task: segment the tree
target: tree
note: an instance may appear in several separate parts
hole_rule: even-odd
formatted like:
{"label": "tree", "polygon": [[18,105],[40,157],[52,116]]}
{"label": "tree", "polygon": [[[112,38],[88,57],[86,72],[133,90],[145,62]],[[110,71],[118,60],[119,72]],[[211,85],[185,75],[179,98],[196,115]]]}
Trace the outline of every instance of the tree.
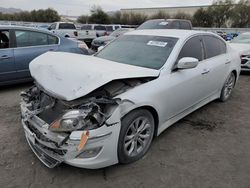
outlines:
{"label": "tree", "polygon": [[192,18],[193,17],[188,14],[181,12],[179,12],[173,16],[172,17],[172,18],[177,19],[182,19],[191,20]]}
{"label": "tree", "polygon": [[146,21],[147,20],[147,16],[146,15],[137,13],[138,14],[132,13],[130,15],[130,20],[129,24],[134,25],[139,25]]}
{"label": "tree", "polygon": [[158,11],[157,13],[152,15],[150,18],[151,19],[166,19],[170,18],[170,15],[163,11]]}
{"label": "tree", "polygon": [[114,24],[121,24],[122,20],[120,19],[122,19],[122,15],[120,11],[116,11],[113,15],[110,16],[110,22]]}
{"label": "tree", "polygon": [[227,22],[230,18],[232,15],[232,11],[234,3],[234,1],[232,0],[217,0],[207,9],[208,13],[209,14],[213,16],[213,23],[215,27],[219,27],[219,28],[223,26],[227,26]]}
{"label": "tree", "polygon": [[37,10],[30,11],[32,12],[24,11],[19,13],[11,14],[0,14],[0,20],[13,21],[24,21],[41,22],[53,22],[58,21],[60,20],[60,16],[58,15],[57,11],[54,10],[50,8],[49,8],[45,10],[42,10],[42,9],[35,11]]}
{"label": "tree", "polygon": [[91,11],[90,9],[91,14],[89,18],[89,22],[91,23],[102,24],[109,24],[110,22],[110,20],[108,14],[103,11],[101,7],[97,6],[93,6],[95,7],[92,7]]}
{"label": "tree", "polygon": [[77,22],[84,24],[88,23],[89,17],[88,15],[82,15],[78,17]]}
{"label": "tree", "polygon": [[197,10],[193,16],[192,21],[193,26],[200,27],[212,27],[213,23],[213,18],[211,14],[206,10],[202,8],[201,8]]}
{"label": "tree", "polygon": [[248,0],[241,0],[234,6],[233,11],[232,18],[232,27],[240,27],[238,28],[249,27],[250,25],[250,1]]}

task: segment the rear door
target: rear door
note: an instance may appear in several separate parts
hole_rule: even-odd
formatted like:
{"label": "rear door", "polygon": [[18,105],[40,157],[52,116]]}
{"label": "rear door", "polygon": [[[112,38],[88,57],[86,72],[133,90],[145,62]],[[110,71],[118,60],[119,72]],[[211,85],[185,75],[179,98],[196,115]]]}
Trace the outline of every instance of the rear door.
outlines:
{"label": "rear door", "polygon": [[15,36],[15,45],[14,52],[15,60],[17,75],[20,78],[29,78],[30,76],[29,67],[29,63],[35,58],[44,53],[48,51],[55,51],[58,49],[58,45],[59,39],[55,36],[48,34],[40,32],[24,30],[15,30],[14,34]]}
{"label": "rear door", "polygon": [[204,63],[205,65],[203,75],[207,79],[206,86],[205,90],[206,89],[208,93],[213,94],[221,90],[223,88],[221,88],[225,80],[229,70],[231,61],[230,62],[231,57],[227,52],[227,48],[225,42],[218,38],[214,36],[210,35],[205,35],[203,36],[202,36],[205,52],[205,58]]}
{"label": "rear door", "polygon": [[11,81],[15,79],[16,73],[15,65],[14,56],[11,40],[11,34],[9,30],[0,30],[0,83],[2,82]]}

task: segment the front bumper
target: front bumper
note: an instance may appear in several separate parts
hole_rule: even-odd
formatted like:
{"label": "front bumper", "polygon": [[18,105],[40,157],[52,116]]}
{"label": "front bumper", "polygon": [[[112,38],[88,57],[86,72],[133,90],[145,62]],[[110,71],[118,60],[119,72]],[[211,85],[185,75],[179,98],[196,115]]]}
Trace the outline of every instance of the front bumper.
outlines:
{"label": "front bumper", "polygon": [[242,58],[241,63],[241,70],[250,70],[250,57],[246,56]]}
{"label": "front bumper", "polygon": [[[120,121],[115,121],[118,122],[110,126],[104,125],[97,129],[89,131],[89,138],[86,144],[83,149],[79,151],[78,149],[83,131],[75,131],[68,135],[54,133],[48,130],[49,125],[41,119],[33,112],[29,111],[26,103],[21,102],[22,123],[27,141],[29,145],[32,150],[42,163],[46,165],[47,167],[52,168],[58,165],[63,162],[77,167],[93,169],[101,168],[112,165],[118,163],[117,150],[117,146],[120,129]],[[86,151],[90,151],[96,148],[101,148],[96,155],[91,157],[80,157],[82,153]],[[110,119],[110,122],[114,121]]]}

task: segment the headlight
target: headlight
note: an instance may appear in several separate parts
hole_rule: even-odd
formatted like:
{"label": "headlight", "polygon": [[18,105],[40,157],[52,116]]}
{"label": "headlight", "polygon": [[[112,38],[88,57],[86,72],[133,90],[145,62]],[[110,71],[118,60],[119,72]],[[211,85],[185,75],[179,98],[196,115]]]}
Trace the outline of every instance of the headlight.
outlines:
{"label": "headlight", "polygon": [[72,110],[63,115],[61,119],[55,121],[50,125],[49,130],[56,132],[70,132],[78,130],[89,130],[98,128],[104,121],[104,119],[100,113],[99,115],[99,113],[86,110]]}

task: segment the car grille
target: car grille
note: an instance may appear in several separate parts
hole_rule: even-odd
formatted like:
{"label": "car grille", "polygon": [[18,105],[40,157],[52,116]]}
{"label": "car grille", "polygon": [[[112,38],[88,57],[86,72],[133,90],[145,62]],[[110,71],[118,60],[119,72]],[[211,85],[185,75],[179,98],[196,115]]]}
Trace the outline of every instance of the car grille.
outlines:
{"label": "car grille", "polygon": [[35,145],[28,139],[27,139],[29,144],[31,148],[35,154],[39,159],[42,162],[48,167],[50,168],[54,168],[56,166],[61,163],[61,162],[51,157],[44,152],[43,151],[43,150],[36,145]]}

